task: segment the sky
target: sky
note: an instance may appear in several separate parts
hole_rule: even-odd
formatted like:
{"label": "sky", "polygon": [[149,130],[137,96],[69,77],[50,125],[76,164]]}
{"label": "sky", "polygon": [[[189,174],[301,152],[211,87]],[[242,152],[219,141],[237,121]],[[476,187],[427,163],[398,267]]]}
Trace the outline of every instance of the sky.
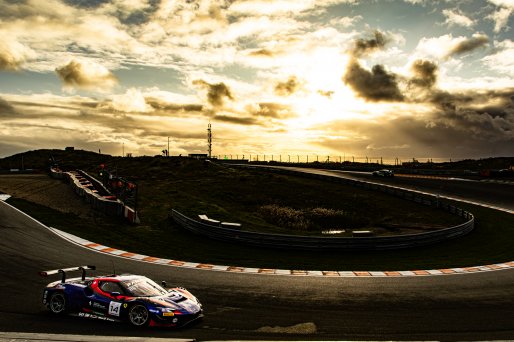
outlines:
{"label": "sky", "polygon": [[159,155],[170,144],[170,155],[207,153],[207,125],[211,122],[213,135],[213,155],[282,155],[325,156],[404,158],[478,158],[514,155],[514,0],[190,0],[0,0],[0,157],[41,148],[63,148],[67,146],[110,154]]}

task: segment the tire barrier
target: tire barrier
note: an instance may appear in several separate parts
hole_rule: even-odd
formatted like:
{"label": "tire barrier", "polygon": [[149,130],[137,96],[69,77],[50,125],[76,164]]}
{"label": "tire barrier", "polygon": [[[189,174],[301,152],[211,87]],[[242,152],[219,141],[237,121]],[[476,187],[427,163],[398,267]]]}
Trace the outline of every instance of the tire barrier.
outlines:
{"label": "tire barrier", "polygon": [[136,212],[114,196],[109,191],[102,183],[82,170],[64,172],[57,168],[50,168],[50,174],[52,178],[66,180],[72,187],[77,195],[81,197],[95,209],[109,216],[122,216],[132,223],[139,223],[139,219]]}
{"label": "tire barrier", "polygon": [[172,210],[172,218],[179,225],[185,229],[196,234],[227,242],[242,243],[264,247],[286,249],[355,251],[356,250],[384,250],[409,248],[436,243],[465,235],[474,229],[474,215],[462,209],[440,201],[439,197],[428,194],[421,194],[417,192],[385,185],[336,177],[324,174],[312,174],[299,171],[277,168],[262,168],[244,165],[239,167],[262,170],[268,172],[287,174],[324,180],[382,192],[424,205],[436,207],[463,218],[467,220],[462,224],[451,227],[429,232],[394,236],[372,237],[365,236],[343,237],[316,237],[280,234],[260,233],[222,227],[198,221],[188,217],[175,210]]}
{"label": "tire barrier", "polygon": [[91,204],[93,208],[109,216],[122,216],[123,212],[123,203],[107,192],[102,187],[98,186],[99,182],[95,180],[83,171],[78,170],[67,172],[65,174],[76,194],[85,199],[86,202]]}

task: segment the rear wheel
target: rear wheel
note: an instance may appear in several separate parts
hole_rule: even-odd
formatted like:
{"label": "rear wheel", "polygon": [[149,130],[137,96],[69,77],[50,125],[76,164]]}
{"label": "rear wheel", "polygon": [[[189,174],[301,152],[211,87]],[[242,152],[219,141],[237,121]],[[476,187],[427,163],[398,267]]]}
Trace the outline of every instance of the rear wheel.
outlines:
{"label": "rear wheel", "polygon": [[66,299],[64,293],[60,292],[54,292],[50,297],[48,306],[51,312],[55,314],[61,314],[65,312],[66,308]]}
{"label": "rear wheel", "polygon": [[147,309],[144,305],[139,304],[135,304],[137,305],[132,306],[129,311],[128,313],[128,317],[131,324],[138,327],[142,327],[148,325],[150,317],[149,318],[149,313]]}

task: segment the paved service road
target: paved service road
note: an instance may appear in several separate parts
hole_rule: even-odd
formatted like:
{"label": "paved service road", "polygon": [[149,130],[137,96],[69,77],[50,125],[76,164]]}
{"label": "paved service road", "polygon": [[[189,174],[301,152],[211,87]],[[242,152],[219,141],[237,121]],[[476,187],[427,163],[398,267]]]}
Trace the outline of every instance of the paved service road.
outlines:
{"label": "paved service road", "polygon": [[[480,339],[514,339],[514,271],[510,270],[450,276],[391,278],[340,278],[239,274],[180,268],[138,262],[97,253],[69,243],[4,203],[0,201],[0,272],[2,279],[0,283],[0,331],[138,336],[195,338],[199,340],[242,339],[331,339],[442,339],[447,340]],[[157,281],[166,280],[169,286],[180,285],[186,287],[199,298],[204,305],[206,319],[196,325],[182,330],[138,330],[124,324],[70,317],[53,317],[40,304],[42,287],[49,281],[38,276],[37,271],[92,263],[98,267],[97,274],[112,273],[113,263],[118,273],[129,272],[147,275]]]}

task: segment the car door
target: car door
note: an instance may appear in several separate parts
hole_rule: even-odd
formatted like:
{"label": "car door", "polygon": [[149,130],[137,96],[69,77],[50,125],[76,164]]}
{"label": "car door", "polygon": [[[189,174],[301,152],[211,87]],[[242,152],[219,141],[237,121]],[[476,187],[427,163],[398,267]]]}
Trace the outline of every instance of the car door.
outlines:
{"label": "car door", "polygon": [[123,297],[124,291],[118,282],[106,280],[104,281],[99,281],[98,285],[90,299],[89,305],[91,310],[96,313],[101,314],[105,316],[111,316],[114,318],[119,318],[123,301]]}

